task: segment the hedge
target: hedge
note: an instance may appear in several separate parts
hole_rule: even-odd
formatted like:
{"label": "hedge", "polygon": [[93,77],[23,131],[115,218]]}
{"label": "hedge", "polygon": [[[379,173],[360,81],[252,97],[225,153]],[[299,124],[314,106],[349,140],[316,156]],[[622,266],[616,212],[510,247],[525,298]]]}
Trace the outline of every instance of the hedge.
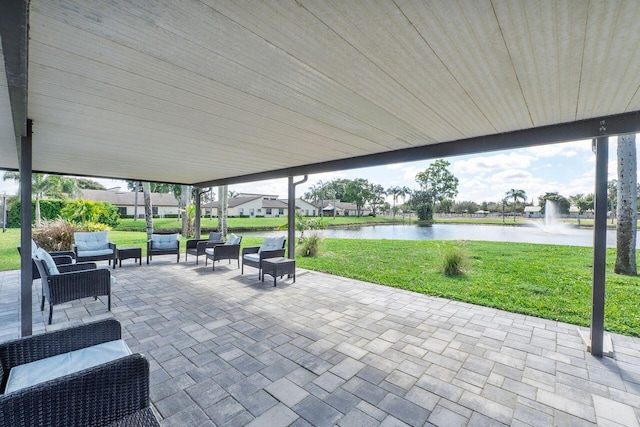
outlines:
{"label": "hedge", "polygon": [[[64,200],[48,199],[41,199],[40,203],[41,219],[54,220],[60,216],[60,212],[66,202]],[[7,220],[7,226],[10,228],[20,228],[21,204],[19,198],[15,198],[7,203],[8,207]],[[32,224],[35,223],[35,217],[36,211],[35,204],[35,200],[32,200]]]}

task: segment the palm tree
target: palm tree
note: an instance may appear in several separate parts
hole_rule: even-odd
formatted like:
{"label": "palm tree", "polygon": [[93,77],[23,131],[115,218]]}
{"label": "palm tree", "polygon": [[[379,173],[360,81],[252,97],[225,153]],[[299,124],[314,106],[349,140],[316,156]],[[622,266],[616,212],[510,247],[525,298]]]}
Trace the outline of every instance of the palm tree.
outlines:
{"label": "palm tree", "polygon": [[387,194],[392,196],[393,202],[393,208],[392,210],[393,214],[393,218],[395,218],[396,214],[396,203],[398,198],[400,197],[401,187],[397,186],[392,186],[387,189]]}
{"label": "palm tree", "polygon": [[[59,198],[65,198],[67,192],[71,197],[79,193],[78,185],[73,178],[67,178],[56,175],[47,175],[34,173],[32,176],[32,193],[35,198],[35,207],[36,227],[40,227],[42,223],[40,205],[40,201],[44,196]],[[13,180],[20,183],[20,172],[5,172],[2,180]]]}
{"label": "palm tree", "polygon": [[147,240],[151,240],[153,232],[153,215],[151,195],[151,190],[149,181],[141,182],[143,195],[144,196],[145,214],[146,224]]}
{"label": "palm tree", "polygon": [[223,239],[225,239],[227,235],[228,226],[227,222],[228,212],[228,197],[229,193],[227,185],[223,185],[218,187],[218,223],[219,225],[218,230],[222,235]]}
{"label": "palm tree", "polygon": [[507,198],[513,198],[514,204],[514,223],[516,220],[517,201],[520,199],[524,201],[522,202],[526,201],[526,191],[521,189],[512,189],[508,191],[505,194]]}
{"label": "palm tree", "polygon": [[637,162],[635,134],[618,136],[617,151],[618,172],[617,189],[617,223],[616,227],[617,235],[617,253],[614,271],[618,274],[637,275],[636,254],[637,214]]}

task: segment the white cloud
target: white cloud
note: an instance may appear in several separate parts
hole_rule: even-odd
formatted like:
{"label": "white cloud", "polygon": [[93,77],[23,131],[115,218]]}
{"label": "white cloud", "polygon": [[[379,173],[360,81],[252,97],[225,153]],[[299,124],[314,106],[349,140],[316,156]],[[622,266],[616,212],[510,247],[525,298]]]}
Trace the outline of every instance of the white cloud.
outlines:
{"label": "white cloud", "polygon": [[488,182],[505,183],[513,186],[513,184],[524,182],[528,180],[533,180],[534,176],[527,170],[511,168],[494,174],[486,179]]}
{"label": "white cloud", "polygon": [[497,170],[502,170],[508,168],[528,168],[534,159],[532,156],[515,153],[508,153],[482,157],[476,157],[466,160],[460,160],[453,162],[453,174],[479,174],[490,173]]}
{"label": "white cloud", "polygon": [[587,140],[581,140],[579,141],[575,141],[557,144],[542,145],[528,148],[525,151],[535,155],[537,157],[543,158],[552,157],[574,157],[579,154],[583,154],[591,151],[591,141]]}

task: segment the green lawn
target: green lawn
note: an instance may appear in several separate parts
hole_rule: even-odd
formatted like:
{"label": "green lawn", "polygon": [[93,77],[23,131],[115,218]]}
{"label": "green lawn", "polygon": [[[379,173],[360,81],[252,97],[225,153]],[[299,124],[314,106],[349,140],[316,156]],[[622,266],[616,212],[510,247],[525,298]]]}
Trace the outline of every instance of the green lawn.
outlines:
{"label": "green lawn", "polygon": [[[298,267],[310,269],[428,294],[579,325],[588,326],[590,321],[592,248],[579,247],[495,242],[464,242],[471,259],[471,269],[465,276],[452,278],[444,276],[439,269],[441,262],[440,249],[451,242],[336,239],[324,239],[321,256],[314,258],[297,257]],[[612,274],[616,250],[608,249],[605,329],[632,336],[640,336],[640,278]],[[19,268],[19,258],[16,249],[19,239],[19,229],[10,229],[0,236],[0,271]],[[145,232],[110,231],[110,239],[119,246],[141,246],[146,253]],[[244,237],[243,246],[259,245],[262,239],[258,237]]]}
{"label": "green lawn", "polygon": [[[440,248],[451,243],[431,241],[354,240],[346,239],[325,239],[323,254],[316,258],[298,258],[298,265],[301,267],[419,292],[530,315],[585,326],[590,324],[592,248],[584,247],[488,242],[464,242],[472,261],[470,271],[463,277],[447,277],[438,269],[441,264]],[[615,260],[615,249],[609,249],[607,255],[606,308],[605,326],[608,330],[632,336],[640,336],[640,278],[612,274]]]}
{"label": "green lawn", "polygon": [[[273,218],[260,217],[256,218],[234,218],[228,218],[228,227],[230,231],[239,230],[272,230],[282,226],[286,226],[287,222],[287,217]],[[403,222],[402,217],[398,216],[395,220],[390,217],[366,217],[324,217],[324,222],[327,227],[344,226],[366,224]],[[165,229],[180,230],[182,226],[180,220],[175,218],[154,218],[154,229],[159,230]],[[123,219],[115,230],[126,231],[144,231],[146,226],[143,218],[136,221],[132,219]],[[201,229],[206,231],[218,228],[218,222],[217,218],[211,219],[202,217],[201,222]],[[409,222],[408,217],[404,221]]]}

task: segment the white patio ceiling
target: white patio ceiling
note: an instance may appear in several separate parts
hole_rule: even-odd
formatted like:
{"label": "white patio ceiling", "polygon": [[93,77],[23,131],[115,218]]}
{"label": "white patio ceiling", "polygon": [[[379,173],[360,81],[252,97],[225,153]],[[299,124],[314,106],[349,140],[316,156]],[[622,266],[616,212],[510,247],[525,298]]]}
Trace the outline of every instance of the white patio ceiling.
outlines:
{"label": "white patio ceiling", "polygon": [[[28,115],[33,121],[33,170],[47,172],[193,184],[396,150],[638,111],[640,107],[640,1],[433,0],[327,1],[307,0],[283,1],[194,0],[106,2],[102,0],[31,0],[29,24]],[[3,66],[0,77],[0,168],[17,169],[18,163]]]}

